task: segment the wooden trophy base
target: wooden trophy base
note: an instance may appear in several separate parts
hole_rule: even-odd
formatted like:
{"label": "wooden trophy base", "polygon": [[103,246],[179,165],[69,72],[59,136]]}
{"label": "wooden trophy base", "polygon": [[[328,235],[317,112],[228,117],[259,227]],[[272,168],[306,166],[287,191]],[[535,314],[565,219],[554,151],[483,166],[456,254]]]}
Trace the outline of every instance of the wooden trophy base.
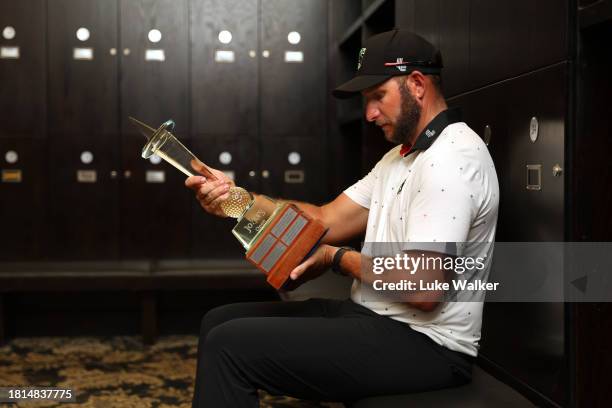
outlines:
{"label": "wooden trophy base", "polygon": [[312,218],[292,204],[284,204],[275,218],[262,232],[256,243],[246,252],[246,258],[260,270],[266,274],[268,283],[276,289],[280,289],[288,279],[291,271],[302,262],[310,252],[319,242],[326,232],[326,228],[318,221]]}

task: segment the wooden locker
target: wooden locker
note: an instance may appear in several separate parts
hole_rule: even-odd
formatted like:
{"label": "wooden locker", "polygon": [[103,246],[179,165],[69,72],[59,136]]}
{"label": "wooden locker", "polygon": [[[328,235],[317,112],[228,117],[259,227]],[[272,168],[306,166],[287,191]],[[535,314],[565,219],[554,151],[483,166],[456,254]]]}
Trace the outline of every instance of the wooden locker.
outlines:
{"label": "wooden locker", "polygon": [[189,193],[184,186],[185,175],[165,162],[156,164],[141,157],[141,151],[146,141],[128,119],[130,115],[156,129],[166,120],[173,119],[177,125],[173,132],[182,142],[188,143],[190,135],[189,94],[189,65],[188,0],[173,1],[169,0],[120,0],[121,63],[120,97],[121,115],[121,161],[122,165],[120,198],[121,218],[121,253],[123,258],[144,258],[155,259],[188,257],[190,253],[190,210]]}
{"label": "wooden locker", "polygon": [[48,196],[48,217],[47,221],[50,259],[116,259],[118,255],[118,173],[117,80],[117,56],[110,51],[117,46],[117,4],[113,1],[103,3],[93,0],[57,0],[48,9],[48,47],[49,69],[49,129],[48,168],[49,190],[53,193]]}
{"label": "wooden locker", "polygon": [[[263,138],[279,136],[304,137],[319,141],[326,128],[327,74],[326,68],[327,32],[327,9],[325,1],[317,0],[261,0],[261,42],[262,56],[260,62],[261,70],[260,74],[261,82],[260,90],[261,128]],[[288,35],[293,32],[299,33],[300,41],[296,44],[290,44]]]}
{"label": "wooden locker", "polygon": [[0,260],[7,261],[31,261],[43,258],[47,250],[44,239],[45,229],[45,216],[49,196],[46,190],[46,168],[45,141],[38,139],[14,138],[0,138],[0,210],[3,232],[0,236]]}
{"label": "wooden locker", "polygon": [[326,197],[327,183],[325,170],[326,150],[308,138],[278,138],[274,139],[267,139],[262,146],[262,177],[261,181],[262,191],[267,195],[319,204],[332,198]]}
{"label": "wooden locker", "polygon": [[[262,193],[260,186],[261,173],[258,162],[259,158],[258,144],[245,135],[241,135],[236,138],[218,137],[208,135],[206,138],[196,138],[193,142],[193,153],[205,163],[212,167],[226,172],[229,176],[233,177],[236,185],[251,191]],[[243,258],[245,251],[231,231],[237,220],[232,218],[220,218],[207,214],[190,191],[192,198],[192,215],[193,233],[192,237],[193,253],[194,258]]]}
{"label": "wooden locker", "polygon": [[121,79],[120,83],[121,97],[121,129],[123,136],[136,133],[127,116],[132,116],[156,128],[168,119],[173,119],[179,127],[178,137],[184,138],[189,136],[189,74],[188,70],[189,50],[188,17],[187,0],[120,0],[121,20],[120,26],[121,44]]}
{"label": "wooden locker", "polygon": [[44,0],[25,0],[18,3],[7,1],[0,2],[0,77],[2,81],[0,88],[0,138],[28,137],[45,138],[46,122],[46,74],[45,33],[46,27],[45,4]]}
{"label": "wooden locker", "polygon": [[258,0],[192,0],[190,21],[191,33],[191,69],[192,131],[194,135],[227,135],[233,138],[240,134],[256,139],[258,131],[258,65],[259,59],[258,34]]}

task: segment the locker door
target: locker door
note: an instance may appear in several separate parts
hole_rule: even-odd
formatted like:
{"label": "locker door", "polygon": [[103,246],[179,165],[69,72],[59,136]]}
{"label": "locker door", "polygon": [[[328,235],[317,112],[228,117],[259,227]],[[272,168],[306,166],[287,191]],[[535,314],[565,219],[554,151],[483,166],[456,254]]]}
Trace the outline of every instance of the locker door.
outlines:
{"label": "locker door", "polygon": [[117,256],[118,245],[117,182],[116,178],[117,164],[117,57],[113,51],[117,46],[117,3],[112,1],[102,3],[94,0],[58,0],[48,7],[49,38],[48,43],[49,75],[53,80],[49,82],[49,167],[48,174],[50,186],[49,207],[49,245],[52,258],[65,259],[111,259]]}
{"label": "locker door", "polygon": [[324,136],[326,129],[327,73],[327,3],[322,0],[261,0],[261,88],[260,100],[261,108],[261,127],[263,137],[289,136],[294,137],[306,137],[318,140]]}
{"label": "locker door", "polygon": [[[156,156],[148,160],[142,159],[140,154],[145,141],[144,137],[131,135],[123,142],[122,159],[123,166],[121,174],[121,258],[137,259],[144,258],[156,259],[189,257],[190,252],[190,215],[192,194],[184,185],[185,175]],[[189,147],[188,139],[185,144]]]}
{"label": "locker door", "polygon": [[[236,185],[244,188],[248,191],[260,192],[258,162],[258,144],[246,136],[240,136],[236,138],[228,138],[224,136],[216,137],[209,137],[205,138],[199,138],[193,141],[193,152],[203,161],[212,167],[223,171],[235,180]],[[193,193],[190,192],[192,202],[193,224],[193,256],[197,258],[243,258],[245,250],[236,239],[231,232],[237,221],[231,218],[221,219],[207,214],[193,197]]]}
{"label": "locker door", "polygon": [[444,68],[442,73],[444,93],[446,97],[452,96],[465,91],[469,89],[469,0],[458,0],[454,1],[446,2],[439,10],[439,48],[443,58]]}
{"label": "locker door", "polygon": [[190,221],[190,209],[189,192],[184,186],[185,175],[164,162],[157,163],[141,159],[141,150],[146,142],[129,121],[127,116],[132,116],[156,128],[168,119],[173,119],[176,123],[175,135],[188,146],[190,132],[188,96],[188,38],[187,0],[164,0],[120,0],[121,14],[121,78],[120,85],[121,115],[120,119],[122,136],[121,151],[121,253],[123,258],[181,258],[189,255]]}
{"label": "locker door", "polygon": [[6,1],[0,2],[0,77],[2,81],[0,88],[0,137],[29,137],[44,138],[46,126],[45,37],[45,2],[41,0],[25,0],[18,3]]}
{"label": "locker door", "polygon": [[524,20],[526,16],[521,10],[525,1],[504,0],[496,2],[492,2],[484,0],[473,0],[471,7],[470,40],[470,66],[472,73],[472,80],[471,87],[476,87],[509,77],[513,72],[516,74],[520,52],[526,42],[527,38],[520,36],[523,32],[520,22]]}
{"label": "locker door", "polygon": [[568,41],[569,37],[567,29],[573,25],[568,24],[570,7],[575,3],[565,0],[541,0],[537,2],[528,1],[526,6],[528,19],[527,23],[528,37],[528,52],[526,69],[534,69],[549,65],[569,58],[568,52],[569,48]]}
{"label": "locker door", "polygon": [[188,38],[187,0],[121,0],[121,71],[121,123],[123,136],[136,133],[127,117],[132,116],[156,127],[170,118],[177,123],[179,131],[177,135],[182,138],[189,135],[188,82]]}
{"label": "locker door", "polygon": [[[486,88],[460,98],[456,103],[465,107],[467,123],[477,131],[486,123],[491,123],[491,141],[489,145],[496,165],[500,187],[500,206],[496,241],[505,243],[538,241],[559,242],[564,241],[564,176],[555,176],[552,171],[555,164],[564,167],[565,134],[564,130],[566,101],[564,93],[566,78],[565,66],[560,64],[554,67]],[[563,380],[565,363],[564,322],[564,306],[560,303],[489,303],[485,305],[483,320],[483,336],[480,354],[490,360],[521,381],[557,402],[563,402],[566,385]],[[532,181],[540,180],[539,187],[528,189],[528,165],[541,166],[540,177],[532,177]],[[534,143],[531,138],[533,116],[538,122],[537,138]],[[521,336],[508,336],[508,327],[512,327]],[[547,97],[524,98],[527,94],[542,95]],[[525,253],[525,259],[542,255]],[[490,276],[497,276],[494,268]]]}
{"label": "locker door", "polygon": [[257,0],[191,0],[191,61],[192,83],[191,87],[192,113],[192,134],[197,135],[226,135],[234,137],[247,134],[249,138],[257,137],[257,100],[258,81],[257,77],[258,51],[258,13]]}
{"label": "locker door", "polygon": [[313,203],[321,203],[330,198],[325,196],[328,181],[325,176],[325,166],[321,164],[325,161],[324,152],[318,145],[308,138],[278,138],[266,140],[262,148],[262,192],[272,197],[279,197],[285,199],[291,199]]}
{"label": "locker door", "polygon": [[41,140],[20,138],[0,138],[0,211],[3,231],[0,235],[0,260],[23,261],[29,261],[38,259],[42,257],[46,248],[44,244],[43,227],[47,196],[45,192],[45,162],[46,158],[44,152],[45,142]]}
{"label": "locker door", "polygon": [[[564,241],[564,173],[554,174],[555,165],[564,166],[566,96],[564,91],[566,82],[566,64],[559,64],[550,68],[521,77],[509,91],[508,126],[510,145],[508,150],[512,167],[510,172],[513,206],[512,218],[516,224],[523,223],[520,233],[525,235],[514,235],[508,240],[525,241]],[[529,173],[538,172],[540,181],[539,185],[527,189],[527,180],[531,178],[526,166],[539,166],[540,170],[535,169]],[[532,135],[537,124],[537,138],[533,142]],[[535,98],[524,98],[535,91]]]}
{"label": "locker door", "polygon": [[415,0],[414,5],[414,29],[416,33],[432,43],[435,47],[440,47],[440,11],[441,7],[440,0]]}
{"label": "locker door", "polygon": [[62,134],[78,135],[90,139],[104,138],[117,134],[117,41],[116,0],[103,3],[93,0],[57,0],[48,6],[49,42],[48,47],[49,69],[49,132],[55,135]]}

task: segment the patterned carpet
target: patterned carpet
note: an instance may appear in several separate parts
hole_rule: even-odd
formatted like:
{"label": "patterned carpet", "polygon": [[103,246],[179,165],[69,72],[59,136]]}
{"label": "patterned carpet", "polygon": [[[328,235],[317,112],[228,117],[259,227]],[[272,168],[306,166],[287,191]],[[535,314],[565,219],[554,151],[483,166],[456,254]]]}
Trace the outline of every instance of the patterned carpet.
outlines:
{"label": "patterned carpet", "polygon": [[[97,408],[119,407],[124,408],[153,408],[190,407],[198,339],[194,336],[173,336],[160,338],[155,345],[145,347],[137,337],[122,337],[100,338],[87,337],[73,338],[17,338],[0,348],[0,386],[18,386],[29,385],[72,388],[76,394],[77,404],[50,402],[19,402],[18,407],[68,407],[73,406]],[[318,407],[341,408],[342,404],[321,403],[295,400],[287,397],[275,397],[261,392],[261,407],[269,408],[280,407],[311,408]]]}

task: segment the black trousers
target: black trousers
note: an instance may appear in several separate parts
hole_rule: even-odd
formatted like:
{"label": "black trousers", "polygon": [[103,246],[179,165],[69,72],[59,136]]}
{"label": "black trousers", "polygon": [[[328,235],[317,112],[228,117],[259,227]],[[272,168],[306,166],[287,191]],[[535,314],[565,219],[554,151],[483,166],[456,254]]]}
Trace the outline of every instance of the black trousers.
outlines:
{"label": "black trousers", "polygon": [[207,313],[202,322],[198,351],[198,358],[193,407],[224,408],[259,407],[257,390],[262,389],[274,395],[285,395],[310,400],[350,402],[368,396],[417,392],[461,385],[470,381],[472,358],[438,345],[428,337],[411,329],[408,325],[377,314],[349,300],[344,301],[319,299],[298,302],[272,302],[232,304],[216,308]]}

